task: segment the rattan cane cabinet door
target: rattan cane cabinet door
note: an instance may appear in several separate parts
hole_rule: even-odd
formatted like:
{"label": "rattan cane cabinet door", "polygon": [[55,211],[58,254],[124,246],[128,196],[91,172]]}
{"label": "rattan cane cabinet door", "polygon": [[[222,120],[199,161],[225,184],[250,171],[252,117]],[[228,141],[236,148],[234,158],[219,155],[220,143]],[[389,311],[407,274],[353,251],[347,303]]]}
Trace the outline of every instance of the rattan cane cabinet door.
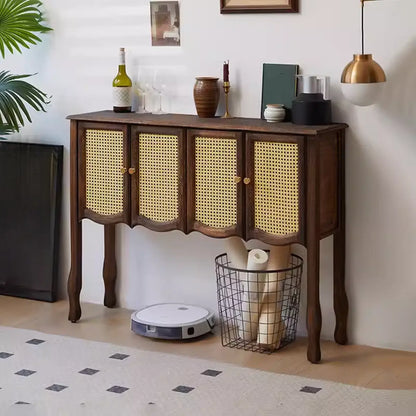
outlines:
{"label": "rattan cane cabinet door", "polygon": [[188,232],[196,230],[213,237],[226,237],[232,235],[239,235],[243,237],[244,227],[242,183],[243,169],[243,143],[241,133],[232,131],[188,130],[187,146],[188,152],[188,173],[187,177],[188,199],[187,209],[188,223]]}
{"label": "rattan cane cabinet door", "polygon": [[78,129],[78,135],[79,167],[78,172],[79,194],[79,212],[80,218],[89,218],[99,223],[106,224],[123,222],[128,223],[130,202],[129,193],[129,184],[127,170],[129,163],[128,129],[126,125],[103,123],[80,123]]}
{"label": "rattan cane cabinet door", "polygon": [[185,210],[186,206],[185,193],[185,161],[184,130],[180,128],[139,126],[132,126],[131,135],[131,151],[132,157],[130,170],[132,191],[132,225],[140,224],[156,231],[164,231],[176,229],[185,230]]}
{"label": "rattan cane cabinet door", "polygon": [[246,192],[246,231],[247,239],[255,238],[273,244],[284,244],[303,241],[304,205],[304,169],[303,165],[304,155],[304,137],[295,136],[256,134],[247,134],[246,143],[247,156],[246,163],[246,173],[248,180],[245,188]]}

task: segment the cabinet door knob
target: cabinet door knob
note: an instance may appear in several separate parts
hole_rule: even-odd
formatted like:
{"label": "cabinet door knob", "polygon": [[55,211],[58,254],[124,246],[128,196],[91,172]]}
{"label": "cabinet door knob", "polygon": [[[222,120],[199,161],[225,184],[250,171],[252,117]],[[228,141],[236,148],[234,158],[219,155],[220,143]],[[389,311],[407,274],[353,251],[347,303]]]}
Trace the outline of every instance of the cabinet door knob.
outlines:
{"label": "cabinet door knob", "polygon": [[122,174],[125,174],[127,172],[127,168],[123,167],[120,169],[120,170]]}
{"label": "cabinet door knob", "polygon": [[243,179],[244,184],[248,185],[251,181],[249,177],[248,179],[247,177]]}
{"label": "cabinet door knob", "polygon": [[128,172],[129,172],[130,175],[133,175],[136,171],[136,169],[134,168],[129,168]]}
{"label": "cabinet door knob", "polygon": [[236,176],[234,177],[234,181],[237,185],[237,183],[241,182],[241,177],[240,176]]}

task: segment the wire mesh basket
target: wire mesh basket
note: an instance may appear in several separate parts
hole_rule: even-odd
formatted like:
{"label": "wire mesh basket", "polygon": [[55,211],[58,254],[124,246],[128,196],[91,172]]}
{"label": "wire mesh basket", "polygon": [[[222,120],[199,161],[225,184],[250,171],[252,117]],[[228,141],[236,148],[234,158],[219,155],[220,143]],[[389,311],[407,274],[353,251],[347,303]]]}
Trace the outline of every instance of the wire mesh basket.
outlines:
{"label": "wire mesh basket", "polygon": [[261,271],[254,271],[239,269],[231,267],[227,254],[223,253],[215,257],[217,285],[217,293],[222,345],[229,347],[264,353],[269,353],[282,348],[295,340],[299,309],[303,259],[297,255],[291,253],[289,265],[287,269]]}

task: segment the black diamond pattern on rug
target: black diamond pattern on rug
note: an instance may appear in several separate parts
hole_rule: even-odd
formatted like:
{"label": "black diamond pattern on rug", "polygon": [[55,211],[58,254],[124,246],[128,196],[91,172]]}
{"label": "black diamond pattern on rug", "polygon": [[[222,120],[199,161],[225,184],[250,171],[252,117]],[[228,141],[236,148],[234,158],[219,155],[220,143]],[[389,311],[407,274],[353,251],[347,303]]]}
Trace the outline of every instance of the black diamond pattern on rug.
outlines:
{"label": "black diamond pattern on rug", "polygon": [[184,393],[188,393],[193,390],[195,389],[192,387],[180,385],[176,387],[175,387],[172,391]]}
{"label": "black diamond pattern on rug", "polygon": [[108,358],[114,359],[121,360],[123,360],[129,357],[130,356],[126,354],[116,353],[112,355]]}
{"label": "black diamond pattern on rug", "polygon": [[24,369],[21,370],[15,373],[15,375],[24,376],[26,377],[31,375],[37,372],[35,371]]}
{"label": "black diamond pattern on rug", "polygon": [[0,352],[0,359],[5,359],[10,357],[14,355],[13,354],[5,352]]}
{"label": "black diamond pattern on rug", "polygon": [[93,375],[99,372],[100,370],[93,369],[89,368],[86,368],[78,372],[81,374],[88,375]]}
{"label": "black diamond pattern on rug", "polygon": [[212,370],[213,369],[208,369],[203,372],[200,374],[208,376],[215,377],[222,373],[222,371]]}
{"label": "black diamond pattern on rug", "polygon": [[125,392],[126,391],[130,389],[125,387],[119,386],[113,386],[110,388],[106,390],[109,392],[116,393],[120,394]]}
{"label": "black diamond pattern on rug", "polygon": [[36,339],[32,339],[26,342],[26,343],[34,345],[38,345],[43,343],[46,341],[44,340],[38,339],[34,338]]}
{"label": "black diamond pattern on rug", "polygon": [[303,392],[315,394],[321,390],[323,389],[315,387],[309,386],[305,386],[299,391]]}
{"label": "black diamond pattern on rug", "polygon": [[50,390],[55,392],[59,392],[67,388],[68,386],[61,385],[57,384],[54,384],[46,388],[46,390]]}

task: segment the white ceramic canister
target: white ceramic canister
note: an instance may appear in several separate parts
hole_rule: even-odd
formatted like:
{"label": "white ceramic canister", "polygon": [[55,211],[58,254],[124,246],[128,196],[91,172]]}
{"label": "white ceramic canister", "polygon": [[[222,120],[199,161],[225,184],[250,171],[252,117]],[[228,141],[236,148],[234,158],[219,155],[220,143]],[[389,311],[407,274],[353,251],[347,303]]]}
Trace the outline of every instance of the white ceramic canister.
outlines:
{"label": "white ceramic canister", "polygon": [[267,122],[279,122],[283,120],[284,120],[286,112],[283,106],[283,104],[267,104],[265,109],[264,112],[264,116]]}

